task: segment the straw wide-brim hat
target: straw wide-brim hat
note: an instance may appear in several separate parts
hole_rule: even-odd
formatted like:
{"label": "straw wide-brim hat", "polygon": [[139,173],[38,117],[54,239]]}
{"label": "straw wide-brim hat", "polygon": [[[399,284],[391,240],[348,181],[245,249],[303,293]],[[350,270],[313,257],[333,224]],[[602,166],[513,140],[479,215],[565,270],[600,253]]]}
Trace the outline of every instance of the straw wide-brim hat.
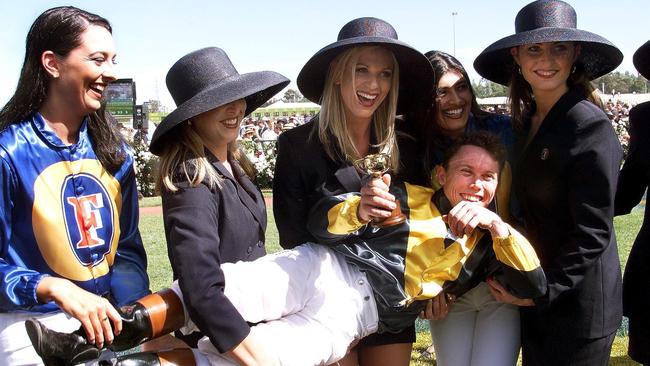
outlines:
{"label": "straw wide-brim hat", "polygon": [[582,64],[589,78],[593,79],[608,73],[613,70],[621,63],[623,56],[620,50],[609,41],[601,36],[587,31],[577,29],[577,16],[573,7],[567,3],[559,0],[538,0],[527,5],[519,11],[515,19],[515,34],[501,39],[488,46],[474,61],[474,68],[484,78],[503,85],[508,85],[513,71],[516,65],[510,53],[510,48],[522,45],[549,42],[577,42],[582,46],[577,62]]}
{"label": "straw wide-brim hat", "polygon": [[289,84],[289,79],[278,73],[270,71],[264,71],[240,74],[236,70],[226,53],[221,49],[216,47],[209,47],[192,52],[184,56],[173,65],[166,76],[167,87],[177,106],[175,110],[165,117],[155,131],[150,146],[150,150],[153,154],[160,155],[164,145],[175,128],[189,119],[200,114],[240,99],[245,99],[247,105],[245,115],[249,114]]}
{"label": "straw wide-brim hat", "polygon": [[633,58],[633,62],[635,67],[641,75],[645,77],[646,79],[650,79],[650,40],[643,45],[634,53]]}
{"label": "straw wide-brim hat", "polygon": [[300,91],[310,101],[320,104],[325,83],[331,62],[342,52],[350,48],[360,46],[381,46],[392,52],[396,58],[399,66],[399,81],[398,112],[402,112],[412,103],[418,103],[430,98],[434,81],[433,70],[427,58],[414,48],[399,40],[395,29],[386,21],[370,17],[365,17],[352,20],[343,26],[338,35],[337,41],[326,46],[317,52],[309,59],[300,72],[297,79],[297,84]]}

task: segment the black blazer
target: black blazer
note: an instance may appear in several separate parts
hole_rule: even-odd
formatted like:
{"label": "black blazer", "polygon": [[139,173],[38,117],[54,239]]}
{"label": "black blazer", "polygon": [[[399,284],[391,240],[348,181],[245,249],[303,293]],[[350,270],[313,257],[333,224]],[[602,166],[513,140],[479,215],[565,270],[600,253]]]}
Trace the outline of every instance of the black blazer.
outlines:
{"label": "black blazer", "polygon": [[307,123],[280,134],[277,143],[277,156],[273,184],[273,208],[275,221],[279,232],[280,244],[283,248],[291,248],[306,242],[313,242],[317,240],[307,231],[307,222],[309,210],[326,194],[336,195],[345,192],[355,192],[361,189],[361,181],[355,169],[348,162],[334,161],[328,156],[323,148],[318,136],[318,116]]}
{"label": "black blazer", "polygon": [[531,142],[524,148],[527,131],[519,136],[513,186],[522,208],[526,235],[537,252],[548,281],[548,292],[544,297],[535,299],[537,306],[522,308],[522,320],[527,329],[546,334],[550,337],[556,331],[582,338],[597,338],[611,334],[619,327],[622,312],[620,266],[613,226],[614,198],[622,150],[608,118],[598,107],[586,100],[580,91],[572,90],[561,97],[551,109]]}
{"label": "black blazer", "polygon": [[[334,160],[327,155],[318,137],[318,116],[315,116],[310,122],[282,133],[277,140],[277,155],[273,185],[273,211],[280,238],[280,245],[284,248],[291,248],[306,242],[315,242],[316,240],[307,230],[308,212],[321,198],[348,192],[358,192],[361,187],[361,179],[353,166],[342,159]],[[400,166],[398,174],[393,174],[392,181],[404,180],[411,181],[416,174],[418,166],[412,162],[418,161],[413,126],[407,122],[396,120],[397,138],[400,154]]]}
{"label": "black blazer", "polygon": [[[636,106],[630,112],[630,142],[628,155],[620,174],[616,196],[615,215],[628,214],[640,201],[650,182],[650,101]],[[623,297],[624,315],[631,317],[630,321],[646,319],[644,323],[648,321],[650,306],[650,255],[650,208],[646,203],[643,224],[630,252],[625,271],[623,285]],[[646,344],[650,344],[649,338]]]}
{"label": "black blazer", "polygon": [[267,219],[264,200],[259,190],[244,173],[236,162],[231,161],[234,178],[212,154],[207,157],[223,179],[221,186],[210,189],[205,183],[193,188],[186,183],[179,183],[180,189],[176,194],[165,190],[162,195],[164,222],[169,256],[174,273],[174,277],[179,279],[179,283],[189,315],[204,335],[208,336],[215,347],[221,352],[228,351],[241,342],[251,330],[248,325],[224,294],[225,278],[219,264],[244,260],[252,260],[265,255],[264,234]]}

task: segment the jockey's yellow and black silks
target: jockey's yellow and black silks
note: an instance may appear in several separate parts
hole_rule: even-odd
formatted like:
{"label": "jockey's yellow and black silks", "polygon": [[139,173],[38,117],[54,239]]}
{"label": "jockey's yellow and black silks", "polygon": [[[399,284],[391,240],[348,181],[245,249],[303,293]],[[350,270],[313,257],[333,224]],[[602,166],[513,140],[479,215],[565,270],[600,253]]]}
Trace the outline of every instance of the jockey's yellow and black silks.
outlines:
{"label": "jockey's yellow and black silks", "polygon": [[489,276],[494,276],[515,295],[526,298],[542,296],[546,289],[546,281],[535,252],[529,242],[513,228],[509,227],[510,235],[504,238],[492,238],[488,231],[476,230],[471,234],[458,238],[451,236],[442,218],[451,208],[442,190],[435,193],[432,189],[406,183],[394,183],[390,190],[400,200],[403,212],[409,218],[406,222],[397,226],[380,229],[360,222],[356,213],[360,201],[358,193],[350,193],[324,198],[311,211],[309,225],[312,234],[325,244],[331,245],[333,249],[345,255],[349,262],[365,271],[374,290],[378,305],[382,330],[397,329],[413,318],[393,315],[402,312],[417,315],[422,305],[419,301],[430,299],[444,290],[457,296],[461,295]]}

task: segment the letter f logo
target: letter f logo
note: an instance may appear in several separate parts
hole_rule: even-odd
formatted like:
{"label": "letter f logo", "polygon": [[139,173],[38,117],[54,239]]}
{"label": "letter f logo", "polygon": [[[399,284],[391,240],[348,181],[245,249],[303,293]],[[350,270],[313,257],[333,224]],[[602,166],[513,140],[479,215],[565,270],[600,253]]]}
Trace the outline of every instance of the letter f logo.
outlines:
{"label": "letter f logo", "polygon": [[77,249],[103,245],[105,241],[98,236],[97,229],[101,229],[103,226],[101,215],[99,209],[104,207],[101,193],[94,194],[80,197],[68,197],[66,202],[74,208],[75,218],[81,239],[75,245]]}

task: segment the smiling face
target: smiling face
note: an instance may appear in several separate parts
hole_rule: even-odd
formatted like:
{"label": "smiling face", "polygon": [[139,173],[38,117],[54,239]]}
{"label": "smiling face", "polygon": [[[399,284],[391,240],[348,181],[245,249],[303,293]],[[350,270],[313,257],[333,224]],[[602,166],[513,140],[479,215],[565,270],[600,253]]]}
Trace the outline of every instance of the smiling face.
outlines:
{"label": "smiling face", "polygon": [[444,134],[453,137],[458,137],[464,133],[472,103],[472,93],[468,82],[460,72],[451,68],[441,76],[436,87],[436,122]]}
{"label": "smiling face", "polygon": [[567,81],[571,73],[573,65],[578,57],[581,48],[572,42],[547,42],[543,43],[528,44],[512,48],[511,53],[516,62],[520,67],[522,76],[530,85],[534,94],[547,93],[559,93],[563,94],[568,90]]}
{"label": "smiling face", "polygon": [[66,107],[72,109],[74,113],[81,117],[99,109],[101,105],[101,100],[104,92],[109,83],[115,80],[114,67],[116,54],[112,35],[105,27],[90,24],[87,29],[81,34],[79,46],[71,50],[67,56],[62,58],[57,56],[56,68],[51,71],[52,77],[48,94],[56,93]]}
{"label": "smiling face", "polygon": [[445,195],[453,206],[462,201],[475,202],[486,208],[494,198],[498,181],[499,162],[484,149],[473,145],[463,145],[449,161],[446,169],[440,165],[436,167],[436,173],[438,180],[443,188]]}
{"label": "smiling face", "polygon": [[349,121],[360,121],[369,122],[377,109],[384,101],[389,92],[391,87],[394,64],[392,54],[386,49],[379,47],[369,47],[364,49],[359,52],[358,59],[354,67],[353,74],[346,71],[339,82],[346,118]]}
{"label": "smiling face", "polygon": [[203,113],[191,119],[191,126],[201,138],[203,142],[220,160],[224,161],[227,153],[227,145],[237,139],[239,133],[240,123],[243,119],[246,108],[246,103],[244,99],[238,100]]}

